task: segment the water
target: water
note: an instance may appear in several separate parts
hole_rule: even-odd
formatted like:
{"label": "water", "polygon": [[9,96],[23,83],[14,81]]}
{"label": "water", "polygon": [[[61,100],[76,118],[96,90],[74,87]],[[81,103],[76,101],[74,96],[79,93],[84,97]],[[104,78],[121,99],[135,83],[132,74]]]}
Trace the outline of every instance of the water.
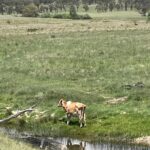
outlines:
{"label": "water", "polygon": [[[81,141],[82,142],[82,147],[84,148],[75,149],[78,150],[150,150],[150,146],[149,148],[147,147],[134,145],[122,144],[107,143],[99,142],[98,143],[96,142],[93,143],[87,142],[82,141],[76,139],[62,138],[57,138],[56,141],[57,141],[66,145],[67,145],[69,139],[71,141],[72,145],[81,145]],[[71,150],[73,149],[68,149]]]}
{"label": "water", "polygon": [[15,130],[6,129],[4,128],[0,128],[0,132],[2,132],[9,135],[9,136],[13,138],[21,141],[24,142],[32,144],[35,147],[40,148],[44,150],[150,150],[150,147],[136,145],[122,144],[109,143],[99,142],[91,142],[81,141],[77,139],[73,139],[64,137],[62,138],[44,137],[39,137],[31,135],[27,133],[20,133]]}
{"label": "water", "polygon": [[[62,138],[42,138],[38,140],[36,138],[36,146],[40,147],[41,149],[54,150],[150,150],[150,147],[141,146],[137,145],[122,144],[106,143],[100,143],[102,142],[97,143],[93,143],[77,140],[79,139]],[[31,138],[33,139],[26,139],[28,142],[34,145],[35,145],[35,139]]]}

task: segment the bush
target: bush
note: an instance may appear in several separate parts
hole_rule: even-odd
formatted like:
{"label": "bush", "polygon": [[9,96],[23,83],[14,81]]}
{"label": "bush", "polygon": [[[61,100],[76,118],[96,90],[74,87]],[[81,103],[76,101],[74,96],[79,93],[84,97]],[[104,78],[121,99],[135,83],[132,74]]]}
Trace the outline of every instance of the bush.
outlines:
{"label": "bush", "polygon": [[83,15],[80,15],[80,19],[92,19],[92,17],[87,14]]}
{"label": "bush", "polygon": [[70,15],[66,14],[56,14],[52,17],[54,18],[65,19],[70,19]]}
{"label": "bush", "polygon": [[88,14],[82,15],[75,14],[77,15],[75,16],[71,16],[67,14],[56,14],[52,17],[54,18],[65,19],[92,19]]}
{"label": "bush", "polygon": [[93,19],[87,14],[83,15],[79,15],[77,14],[72,16],[68,14],[56,14],[52,16],[49,17],[51,18],[64,19]]}
{"label": "bush", "polygon": [[52,15],[48,13],[46,13],[40,16],[43,18],[51,18],[64,19],[92,19],[88,14],[82,15],[78,15],[76,12],[73,16],[72,12],[71,14],[56,14]]}
{"label": "bush", "polygon": [[77,14],[76,16],[72,18],[70,15],[71,18],[69,19],[84,19],[82,20],[87,19],[93,19],[87,14],[83,15],[79,15]]}
{"label": "bush", "polygon": [[42,18],[52,18],[52,15],[49,13],[43,13],[43,14],[39,16]]}
{"label": "bush", "polygon": [[22,14],[22,16],[27,17],[37,17],[38,15],[38,9],[36,5],[32,3],[33,4],[30,4],[24,7]]}

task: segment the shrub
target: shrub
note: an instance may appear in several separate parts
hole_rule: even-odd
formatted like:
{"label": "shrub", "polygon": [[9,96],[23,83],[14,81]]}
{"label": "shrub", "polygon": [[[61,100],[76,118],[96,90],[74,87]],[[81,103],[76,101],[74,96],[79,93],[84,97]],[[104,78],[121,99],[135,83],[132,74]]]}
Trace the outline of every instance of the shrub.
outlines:
{"label": "shrub", "polygon": [[92,17],[90,15],[86,14],[84,15],[80,15],[80,19],[92,19]]}
{"label": "shrub", "polygon": [[88,14],[82,15],[78,15],[78,14],[74,12],[75,13],[71,12],[70,14],[57,14],[51,15],[48,13],[49,14],[44,14],[40,16],[43,18],[51,18],[64,19],[92,19]]}
{"label": "shrub", "polygon": [[7,20],[6,22],[7,24],[11,24],[11,20]]}
{"label": "shrub", "polygon": [[31,28],[27,29],[27,32],[35,32],[39,29],[35,28]]}
{"label": "shrub", "polygon": [[56,36],[55,35],[51,35],[51,38],[55,38]]}
{"label": "shrub", "polygon": [[52,17],[54,18],[65,19],[70,19],[70,15],[66,14],[56,14]]}
{"label": "shrub", "polygon": [[147,8],[142,8],[140,11],[140,13],[144,16],[146,16],[147,10]]}
{"label": "shrub", "polygon": [[52,18],[52,15],[49,13],[43,13],[43,14],[39,16],[42,18]]}
{"label": "shrub", "polygon": [[38,9],[36,5],[32,3],[33,4],[30,4],[24,7],[22,14],[24,17],[37,17],[38,15]]}

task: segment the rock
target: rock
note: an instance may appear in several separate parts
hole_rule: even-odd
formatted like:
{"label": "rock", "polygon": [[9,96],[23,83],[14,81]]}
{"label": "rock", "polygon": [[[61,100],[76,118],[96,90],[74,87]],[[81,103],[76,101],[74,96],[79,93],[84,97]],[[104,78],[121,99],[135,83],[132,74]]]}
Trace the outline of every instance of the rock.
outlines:
{"label": "rock", "polygon": [[130,84],[123,85],[124,88],[129,90],[133,88],[144,88],[145,86],[143,82],[136,82],[138,83]]}
{"label": "rock", "polygon": [[121,103],[126,101],[128,97],[126,95],[125,97],[115,98],[114,98],[105,102],[108,104],[116,104]]}

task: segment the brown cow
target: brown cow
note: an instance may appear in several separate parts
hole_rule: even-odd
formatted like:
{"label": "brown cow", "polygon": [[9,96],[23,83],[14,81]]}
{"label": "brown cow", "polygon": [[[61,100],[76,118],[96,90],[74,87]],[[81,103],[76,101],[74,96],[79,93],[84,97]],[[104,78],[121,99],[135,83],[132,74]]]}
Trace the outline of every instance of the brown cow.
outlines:
{"label": "brown cow", "polygon": [[64,99],[60,99],[59,104],[58,102],[58,107],[63,107],[63,108],[65,111],[67,115],[67,124],[69,125],[71,117],[73,116],[77,116],[79,119],[80,127],[83,127],[83,125],[86,126],[86,118],[85,113],[86,105],[82,103],[77,102],[65,101]]}

